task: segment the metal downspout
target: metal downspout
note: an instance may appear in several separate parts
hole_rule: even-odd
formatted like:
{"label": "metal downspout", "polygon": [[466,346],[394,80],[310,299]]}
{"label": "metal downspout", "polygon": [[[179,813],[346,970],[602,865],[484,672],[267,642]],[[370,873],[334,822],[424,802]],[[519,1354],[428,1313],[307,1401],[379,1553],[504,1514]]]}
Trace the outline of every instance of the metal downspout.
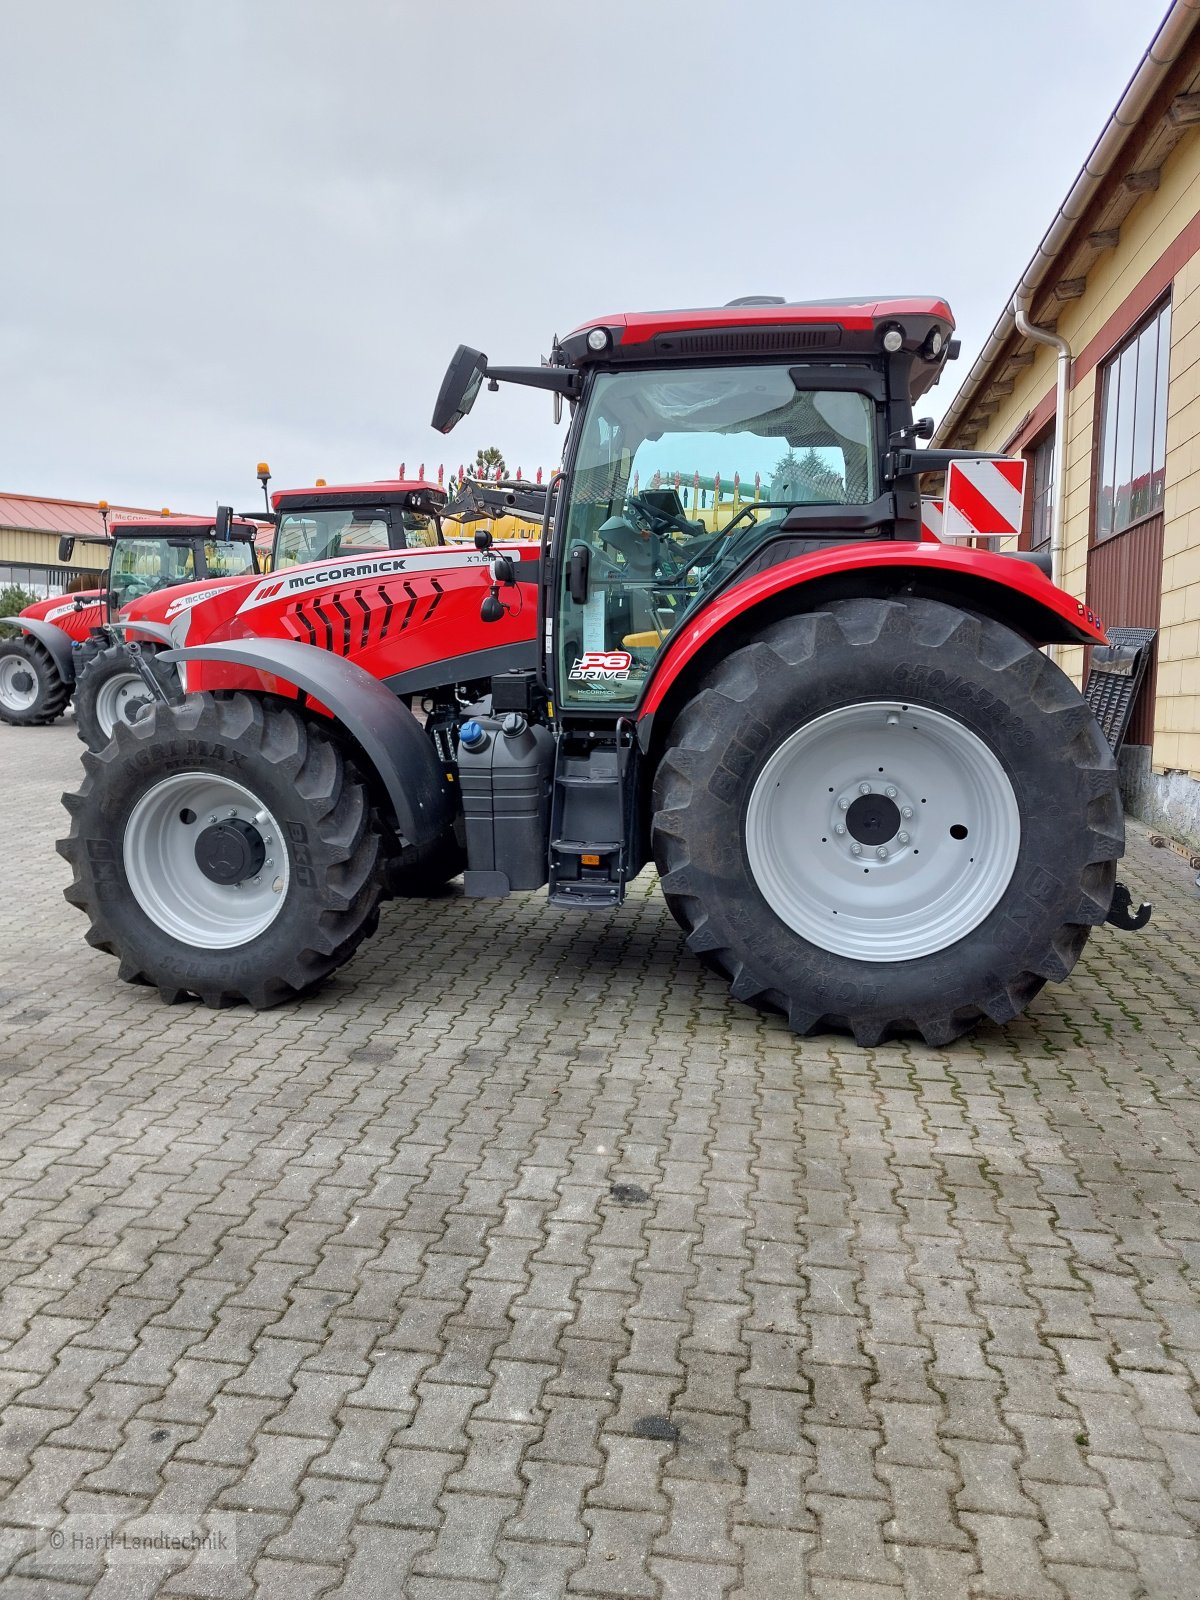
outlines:
{"label": "metal downspout", "polygon": [[1057,353],[1056,414],[1053,468],[1053,487],[1051,529],[1052,582],[1062,588],[1065,541],[1066,460],[1068,436],[1069,400],[1072,365],[1072,352],[1068,341],[1056,332],[1033,325],[1028,319],[1029,297],[1014,297],[1012,308],[1016,327],[1021,334],[1036,342],[1051,346]]}

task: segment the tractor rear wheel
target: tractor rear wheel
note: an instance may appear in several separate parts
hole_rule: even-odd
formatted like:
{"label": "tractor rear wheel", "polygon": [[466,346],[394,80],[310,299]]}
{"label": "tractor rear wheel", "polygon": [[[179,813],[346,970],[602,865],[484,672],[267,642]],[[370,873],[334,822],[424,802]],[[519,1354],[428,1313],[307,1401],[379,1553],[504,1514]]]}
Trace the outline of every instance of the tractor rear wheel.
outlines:
{"label": "tractor rear wheel", "polygon": [[220,699],[195,693],[176,706],[158,706],[133,724],[117,723],[111,743],[84,756],[85,779],[79,792],[62,797],[72,819],[69,836],[57,846],[75,870],[66,898],[89,917],[88,943],[119,958],[122,980],[156,985],[167,1002],[195,994],[212,1007],[243,1001],[265,1008],[304,992],[347,961],[376,925],[381,891],[380,839],[365,788],[348,769],[334,740],[290,709],[240,694]]}
{"label": "tractor rear wheel", "polygon": [[63,713],[71,698],[72,686],[63,680],[50,654],[37,640],[26,634],[0,636],[0,720],[13,725],[36,725],[52,722]]}
{"label": "tractor rear wheel", "polygon": [[677,717],[655,779],[653,841],[664,894],[692,947],[728,975],[734,996],[778,1006],[798,1033],[846,1027],[862,1045],[909,1032],[943,1045],[985,1017],[1002,1024],[1019,1014],[1047,980],[1064,980],[1110,905],[1125,834],[1115,764],[1089,707],[1056,665],[1008,628],[935,601],[863,599],[779,621],[720,663]]}
{"label": "tractor rear wheel", "polygon": [[[102,643],[97,640],[86,643],[78,653],[75,699],[75,716],[78,735],[91,750],[100,750],[110,741],[117,722],[131,724],[160,702],[137,669],[124,642]],[[142,657],[169,701],[180,701],[182,693],[176,668],[157,660],[157,651],[141,646]]]}

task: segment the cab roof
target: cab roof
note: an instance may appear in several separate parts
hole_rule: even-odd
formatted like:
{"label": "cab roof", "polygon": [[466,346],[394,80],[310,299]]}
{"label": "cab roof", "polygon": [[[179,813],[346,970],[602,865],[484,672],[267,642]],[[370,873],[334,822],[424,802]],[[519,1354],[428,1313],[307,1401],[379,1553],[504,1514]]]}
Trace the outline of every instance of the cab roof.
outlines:
{"label": "cab roof", "polygon": [[322,485],[273,491],[271,498],[272,507],[278,511],[286,501],[288,510],[301,506],[322,507],[334,505],[341,501],[359,501],[370,499],[382,504],[414,504],[414,496],[434,507],[446,503],[446,492],[443,487],[423,479],[385,479],[365,483]]}
{"label": "cab roof", "polygon": [[934,296],[857,297],[792,303],[779,297],[754,296],[719,307],[626,313],[594,318],[574,330],[574,334],[585,333],[597,326],[611,329],[621,347],[645,343],[664,333],[764,326],[833,325],[848,332],[871,333],[884,323],[912,318],[933,320],[954,329],[954,317],[945,298]]}
{"label": "cab roof", "polygon": [[[118,532],[124,537],[153,536],[165,530],[179,534],[210,532],[216,527],[212,516],[178,515],[109,515],[109,537],[115,537]],[[245,518],[237,517],[231,519],[231,529],[237,529],[241,539],[252,539],[258,530],[258,524]]]}

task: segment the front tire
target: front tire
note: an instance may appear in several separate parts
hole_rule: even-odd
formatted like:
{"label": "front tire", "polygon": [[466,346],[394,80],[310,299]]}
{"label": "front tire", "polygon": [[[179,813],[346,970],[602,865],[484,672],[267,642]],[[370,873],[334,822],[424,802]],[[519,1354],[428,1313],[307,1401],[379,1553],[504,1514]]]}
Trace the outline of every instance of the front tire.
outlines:
{"label": "front tire", "polygon": [[33,726],[52,722],[62,714],[71,698],[72,686],[63,680],[50,654],[39,641],[26,634],[0,636],[0,720],[15,726]]}
{"label": "front tire", "polygon": [[273,1006],[312,987],[348,960],[376,926],[381,889],[380,838],[365,789],[347,768],[338,746],[324,731],[289,709],[240,694],[220,699],[196,693],[177,706],[159,706],[134,724],[117,724],[111,743],[84,756],[85,779],[79,793],[62,796],[72,820],[69,836],[57,846],[75,871],[65,897],[89,918],[88,943],[118,958],[123,981],[154,984],[167,1002],[194,994],[213,1007],[245,1000],[258,1009]]}
{"label": "front tire", "polygon": [[[75,694],[75,718],[78,736],[92,751],[99,751],[108,744],[118,723],[129,725],[148,713],[153,706],[163,703],[152,691],[134,665],[126,644],[90,641],[79,650]],[[169,702],[179,702],[183,697],[177,669],[157,659],[157,652],[142,646],[143,659]]]}
{"label": "front tire", "polygon": [[1092,927],[1108,914],[1124,833],[1115,764],[1090,710],[1058,666],[1002,625],[933,601],[858,599],[780,621],[720,664],[677,718],[655,778],[652,837],[664,894],[691,947],[727,974],[735,997],[777,1005],[800,1034],[831,1027],[848,1029],[862,1045],[909,1032],[943,1045],[985,1017],[1002,1024],[1017,1016],[1046,982],[1068,976]]}

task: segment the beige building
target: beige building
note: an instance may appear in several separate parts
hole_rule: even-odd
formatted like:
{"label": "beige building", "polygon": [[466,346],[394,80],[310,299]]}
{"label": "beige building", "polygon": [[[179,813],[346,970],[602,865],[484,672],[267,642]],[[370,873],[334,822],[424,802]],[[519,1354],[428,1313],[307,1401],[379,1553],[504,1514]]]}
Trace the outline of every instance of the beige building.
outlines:
{"label": "beige building", "polygon": [[[98,504],[46,497],[0,493],[0,589],[16,585],[42,598],[71,589],[94,586],[108,564],[108,551],[103,545],[84,541],[105,538],[105,524]],[[69,566],[58,561],[58,541],[65,534],[77,539]],[[113,514],[132,512],[139,508],[112,506]]]}
{"label": "beige building", "polygon": [[[1029,464],[1023,547],[1055,550],[1060,582],[1095,608],[1105,624],[1158,629],[1154,652],[1135,706],[1122,760],[1127,803],[1133,813],[1200,847],[1200,0],[1176,0],[934,437],[938,446],[1022,454]],[[1022,310],[1029,324],[1066,342],[1062,350],[1017,330]],[[1063,651],[1063,665],[1079,680],[1085,668],[1082,649]],[[1060,427],[1055,381],[1063,366],[1065,427]],[[1063,494],[1055,541],[1055,493]]]}

